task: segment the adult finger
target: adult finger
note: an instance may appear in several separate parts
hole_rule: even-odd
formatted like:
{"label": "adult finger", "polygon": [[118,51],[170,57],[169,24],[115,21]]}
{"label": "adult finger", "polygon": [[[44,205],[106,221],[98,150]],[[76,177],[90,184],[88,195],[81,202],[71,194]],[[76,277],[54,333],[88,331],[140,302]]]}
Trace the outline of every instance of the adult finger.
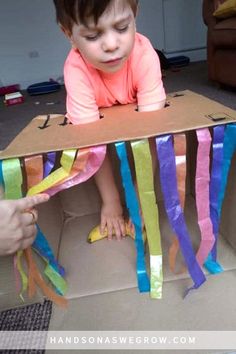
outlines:
{"label": "adult finger", "polygon": [[30,196],[17,200],[11,202],[14,202],[16,206],[19,211],[23,211],[26,209],[30,209],[37,205],[48,201],[50,197],[50,196],[44,193],[45,194],[39,194],[34,196]]}
{"label": "adult finger", "polygon": [[35,239],[35,236],[31,236],[31,237],[26,238],[22,240],[21,244],[19,249],[22,250],[23,250],[32,245]]}

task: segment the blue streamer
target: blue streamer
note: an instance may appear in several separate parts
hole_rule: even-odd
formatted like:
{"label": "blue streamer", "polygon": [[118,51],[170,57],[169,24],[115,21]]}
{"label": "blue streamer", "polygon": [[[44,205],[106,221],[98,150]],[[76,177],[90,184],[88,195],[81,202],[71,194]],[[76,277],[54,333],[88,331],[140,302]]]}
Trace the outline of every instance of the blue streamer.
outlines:
{"label": "blue streamer", "polygon": [[132,178],[128,160],[127,156],[126,147],[124,141],[119,143],[115,143],[116,150],[121,163],[121,167],[120,167],[122,179],[122,183],[124,188],[126,199],[126,204],[133,224],[135,228],[135,242],[137,255],[136,268],[139,292],[146,292],[150,291],[150,282],[146,270],[145,257],[144,244],[142,234],[142,221],[140,216],[138,199],[136,193],[132,180]]}
{"label": "blue streamer", "polygon": [[156,140],[157,152],[159,161],[161,186],[164,198],[165,209],[171,226],[178,238],[181,250],[185,260],[188,270],[194,282],[194,286],[186,290],[186,296],[190,290],[197,288],[206,280],[205,276],[200,267],[196,259],[194,251],[191,243],[190,238],[184,218],[184,215],[181,206],[178,192],[176,174],[176,167],[174,149],[171,135],[165,135],[167,136],[157,137]]}
{"label": "blue streamer", "polygon": [[36,225],[37,227],[37,235],[35,240],[32,246],[40,255],[48,260],[50,265],[62,276],[66,275],[65,274],[65,271],[63,267],[59,265],[55,258],[48,242],[46,238],[40,229],[38,225]]}
{"label": "blue streamer", "polygon": [[212,142],[213,150],[212,163],[210,183],[210,215],[213,226],[213,231],[215,239],[215,243],[204,264],[205,268],[212,274],[217,274],[223,271],[222,267],[216,260],[217,241],[219,232],[219,224],[220,216],[218,208],[219,208],[219,203],[218,203],[220,192],[222,178],[223,162],[223,155],[224,137],[225,125],[221,125],[214,127],[213,132],[213,144]]}

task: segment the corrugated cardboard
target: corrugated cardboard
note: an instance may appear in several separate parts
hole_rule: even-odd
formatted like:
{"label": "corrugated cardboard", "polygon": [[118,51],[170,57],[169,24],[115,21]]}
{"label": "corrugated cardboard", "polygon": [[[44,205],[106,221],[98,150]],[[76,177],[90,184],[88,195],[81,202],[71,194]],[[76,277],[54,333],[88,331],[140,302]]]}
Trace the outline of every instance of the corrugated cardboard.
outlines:
{"label": "corrugated cardboard", "polygon": [[46,152],[100,145],[120,141],[127,141],[145,138],[170,133],[175,133],[192,130],[199,128],[208,127],[232,122],[236,122],[236,112],[229,108],[196,93],[186,90],[186,91],[175,93],[168,96],[167,101],[168,106],[159,111],[149,112],[137,112],[135,105],[114,106],[110,108],[101,109],[101,113],[104,117],[98,121],[86,124],[76,126],[69,124],[65,124],[65,117],[60,115],[37,116],[31,122],[12,142],[0,155],[0,159],[32,155]]}

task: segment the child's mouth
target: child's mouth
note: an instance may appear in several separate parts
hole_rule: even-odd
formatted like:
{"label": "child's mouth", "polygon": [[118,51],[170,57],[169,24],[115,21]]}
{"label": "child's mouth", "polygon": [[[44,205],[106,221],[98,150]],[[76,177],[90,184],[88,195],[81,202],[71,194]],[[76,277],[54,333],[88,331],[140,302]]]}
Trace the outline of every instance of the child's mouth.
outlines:
{"label": "child's mouth", "polygon": [[122,59],[123,58],[118,58],[110,60],[104,62],[104,64],[106,64],[110,66],[114,66],[120,63]]}

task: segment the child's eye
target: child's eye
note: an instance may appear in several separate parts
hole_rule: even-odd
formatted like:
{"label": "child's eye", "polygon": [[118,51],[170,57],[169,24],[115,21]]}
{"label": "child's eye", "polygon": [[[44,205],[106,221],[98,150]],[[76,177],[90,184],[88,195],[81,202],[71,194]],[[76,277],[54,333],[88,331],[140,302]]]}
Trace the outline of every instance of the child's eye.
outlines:
{"label": "child's eye", "polygon": [[128,28],[128,25],[125,26],[119,27],[116,28],[116,30],[121,33],[123,32],[126,32]]}
{"label": "child's eye", "polygon": [[95,35],[91,35],[85,36],[85,39],[89,41],[95,41],[99,36],[99,34],[93,34]]}

